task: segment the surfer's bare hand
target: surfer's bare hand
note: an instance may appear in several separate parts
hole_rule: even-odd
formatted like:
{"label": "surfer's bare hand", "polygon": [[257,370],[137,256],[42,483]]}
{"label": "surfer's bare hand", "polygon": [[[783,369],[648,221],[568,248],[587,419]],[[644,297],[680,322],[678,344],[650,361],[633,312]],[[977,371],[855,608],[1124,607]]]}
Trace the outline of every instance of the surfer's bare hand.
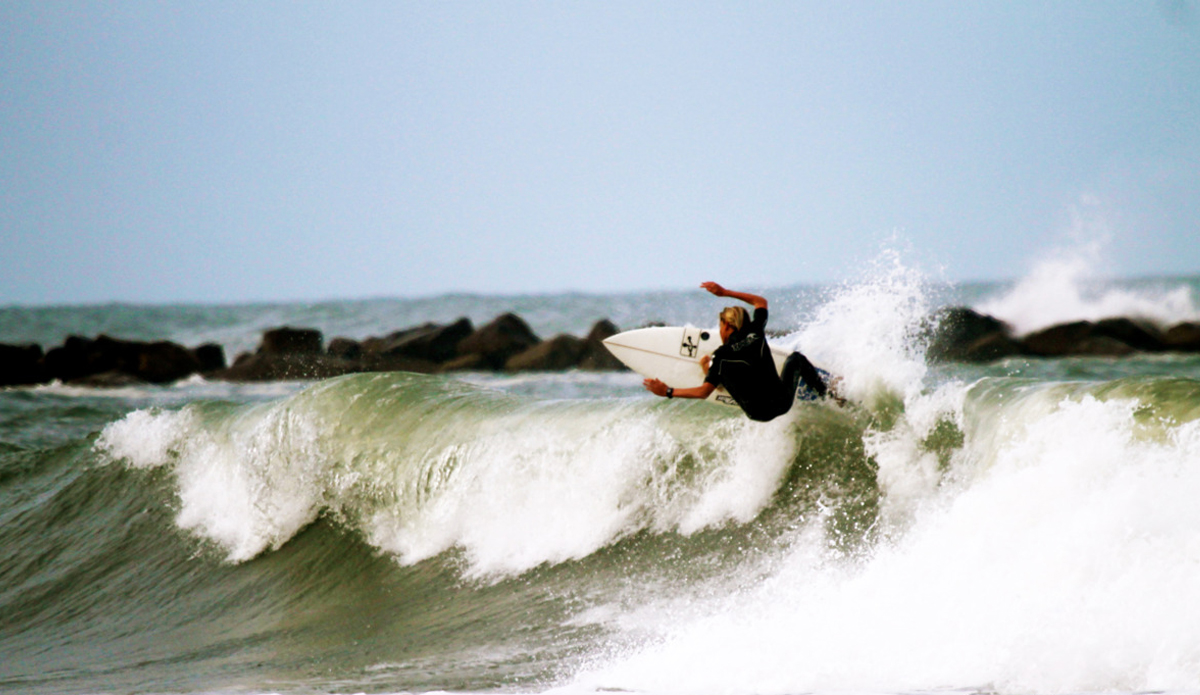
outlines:
{"label": "surfer's bare hand", "polygon": [[648,378],[643,381],[643,386],[649,391],[660,397],[665,397],[667,392],[667,385],[663,382],[661,380]]}
{"label": "surfer's bare hand", "polygon": [[701,288],[702,288],[719,297],[723,297],[727,296],[727,291],[722,286],[714,282],[708,281],[701,284]]}

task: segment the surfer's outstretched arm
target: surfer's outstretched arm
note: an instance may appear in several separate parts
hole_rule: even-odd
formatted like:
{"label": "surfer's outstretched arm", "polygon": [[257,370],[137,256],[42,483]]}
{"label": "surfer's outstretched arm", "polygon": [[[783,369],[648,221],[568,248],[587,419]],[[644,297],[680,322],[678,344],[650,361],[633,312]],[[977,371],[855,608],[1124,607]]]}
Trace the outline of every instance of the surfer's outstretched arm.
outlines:
{"label": "surfer's outstretched arm", "polygon": [[656,395],[664,397],[704,399],[708,397],[714,391],[716,387],[710,383],[706,382],[699,386],[687,388],[671,389],[663,382],[657,379],[645,379],[643,385],[647,390]]}
{"label": "surfer's outstretched arm", "polygon": [[752,305],[753,307],[766,309],[769,306],[767,300],[763,297],[753,294],[728,290],[717,283],[709,281],[701,284],[702,288],[719,297],[727,297],[736,299]]}

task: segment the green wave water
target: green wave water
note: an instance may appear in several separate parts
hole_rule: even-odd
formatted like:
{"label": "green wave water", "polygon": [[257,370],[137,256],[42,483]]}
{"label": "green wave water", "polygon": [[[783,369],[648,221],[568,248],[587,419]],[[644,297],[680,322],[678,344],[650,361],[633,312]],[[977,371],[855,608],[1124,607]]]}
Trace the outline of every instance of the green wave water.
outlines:
{"label": "green wave water", "polygon": [[[279,683],[365,686],[376,682],[406,689],[473,689],[554,682],[574,660],[608,646],[611,629],[579,616],[603,603],[642,600],[643,582],[692,585],[723,582],[723,571],[742,566],[748,554],[761,560],[836,484],[827,478],[833,444],[789,459],[806,423],[832,425],[827,436],[839,441],[856,429],[852,415],[818,408],[776,432],[782,480],[757,481],[761,498],[749,508],[726,492],[743,465],[733,447],[748,427],[728,411],[701,404],[672,414],[642,400],[538,401],[439,377],[378,373],[320,383],[282,400],[262,403],[199,402],[179,409],[137,410],[95,434],[44,450],[12,447],[3,454],[5,508],[0,544],[17,551],[3,573],[5,687],[22,690],[189,689],[198,671],[207,689],[219,686],[227,673],[269,689]],[[863,506],[839,522],[848,529],[868,526],[871,491],[850,485],[841,494],[864,495]],[[66,641],[75,646],[65,652],[45,648]],[[327,664],[328,672],[310,673],[314,661]],[[861,452],[852,465],[867,473]]]}

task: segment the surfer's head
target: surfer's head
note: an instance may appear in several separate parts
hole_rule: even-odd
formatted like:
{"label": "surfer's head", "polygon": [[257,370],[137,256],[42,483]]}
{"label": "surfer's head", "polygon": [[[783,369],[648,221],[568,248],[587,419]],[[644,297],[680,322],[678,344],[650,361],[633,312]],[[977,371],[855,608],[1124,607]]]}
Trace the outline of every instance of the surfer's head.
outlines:
{"label": "surfer's head", "polygon": [[741,329],[745,324],[747,313],[746,308],[735,306],[731,306],[723,309],[719,315],[720,323],[720,333],[723,342],[728,340],[729,337]]}

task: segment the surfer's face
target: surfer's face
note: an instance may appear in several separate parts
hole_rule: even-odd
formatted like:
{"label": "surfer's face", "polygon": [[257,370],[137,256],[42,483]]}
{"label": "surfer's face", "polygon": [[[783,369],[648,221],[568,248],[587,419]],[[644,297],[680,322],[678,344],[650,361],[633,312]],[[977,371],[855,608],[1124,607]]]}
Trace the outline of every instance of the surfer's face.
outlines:
{"label": "surfer's face", "polygon": [[735,329],[728,323],[724,321],[721,321],[719,327],[719,331],[722,343],[726,343],[735,331]]}

